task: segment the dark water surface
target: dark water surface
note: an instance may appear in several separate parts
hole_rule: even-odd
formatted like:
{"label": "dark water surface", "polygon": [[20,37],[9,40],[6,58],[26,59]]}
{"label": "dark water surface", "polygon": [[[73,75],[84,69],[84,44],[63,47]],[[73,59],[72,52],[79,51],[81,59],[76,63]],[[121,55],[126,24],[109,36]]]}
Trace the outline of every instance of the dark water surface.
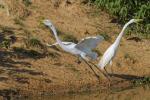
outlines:
{"label": "dark water surface", "polygon": [[28,96],[24,98],[24,97],[17,98],[14,100],[150,100],[150,87],[148,86],[140,86],[142,87],[137,87],[130,89],[122,90],[120,91],[112,90],[105,92],[107,91],[97,92],[83,93],[77,94],[73,94],[61,96],[56,95],[54,96]]}

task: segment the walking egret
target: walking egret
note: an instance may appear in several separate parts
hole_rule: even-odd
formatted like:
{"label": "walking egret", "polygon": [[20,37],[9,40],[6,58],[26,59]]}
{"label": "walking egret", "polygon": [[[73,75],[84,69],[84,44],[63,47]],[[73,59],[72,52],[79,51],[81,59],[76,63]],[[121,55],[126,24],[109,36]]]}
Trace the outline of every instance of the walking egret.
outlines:
{"label": "walking egret", "polygon": [[131,24],[135,22],[136,23],[140,21],[142,21],[142,19],[131,19],[130,21],[125,24],[121,32],[113,44],[106,50],[99,63],[98,62],[98,66],[99,66],[101,70],[105,70],[105,71],[107,74],[108,76],[108,73],[105,67],[108,63],[111,65],[112,65],[112,61],[116,54],[117,50],[119,46],[119,44],[123,35],[126,28]]}

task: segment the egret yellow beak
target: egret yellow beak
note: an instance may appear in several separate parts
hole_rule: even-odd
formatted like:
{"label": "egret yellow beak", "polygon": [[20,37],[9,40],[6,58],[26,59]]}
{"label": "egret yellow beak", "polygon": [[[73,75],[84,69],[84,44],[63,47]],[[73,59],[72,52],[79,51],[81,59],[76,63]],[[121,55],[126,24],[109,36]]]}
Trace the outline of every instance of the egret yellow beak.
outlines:
{"label": "egret yellow beak", "polygon": [[143,21],[143,19],[135,19],[136,24],[137,23]]}

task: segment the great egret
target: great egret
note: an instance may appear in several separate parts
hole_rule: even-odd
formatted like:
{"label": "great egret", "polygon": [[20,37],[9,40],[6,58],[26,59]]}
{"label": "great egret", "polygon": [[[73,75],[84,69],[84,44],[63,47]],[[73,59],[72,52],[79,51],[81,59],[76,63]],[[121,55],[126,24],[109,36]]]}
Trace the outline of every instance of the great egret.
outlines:
{"label": "great egret", "polygon": [[105,70],[108,76],[108,73],[105,67],[108,63],[111,65],[112,65],[112,61],[116,54],[117,50],[119,46],[119,44],[123,35],[125,30],[127,27],[128,26],[132,23],[142,21],[142,19],[131,19],[130,21],[125,24],[121,32],[115,41],[105,52],[103,56],[98,64],[98,66],[99,66],[101,70]]}
{"label": "great egret", "polygon": [[[78,56],[84,60],[90,67],[93,71],[94,71],[89,64],[86,62],[89,61],[91,59],[93,60],[97,58],[97,53],[92,51],[92,49],[96,48],[96,47],[100,42],[104,40],[105,39],[101,36],[91,37],[86,37],[86,38],[81,40],[80,42],[76,44],[72,42],[63,42],[58,38],[56,30],[54,26],[50,20],[44,20],[43,23],[50,28],[53,32],[57,42],[54,44],[48,46],[56,45],[58,44],[63,50],[70,53]],[[96,73],[94,72],[95,74],[96,76]]]}

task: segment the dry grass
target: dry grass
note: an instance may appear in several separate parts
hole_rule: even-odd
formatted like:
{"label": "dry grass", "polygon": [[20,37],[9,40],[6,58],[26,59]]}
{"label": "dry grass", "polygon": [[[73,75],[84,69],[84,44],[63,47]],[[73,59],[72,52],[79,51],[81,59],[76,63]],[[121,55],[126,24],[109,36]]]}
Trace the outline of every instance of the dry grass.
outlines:
{"label": "dry grass", "polygon": [[[75,62],[76,58],[72,55],[61,50],[56,50],[48,47],[47,52],[43,44],[48,42],[55,43],[54,35],[45,34],[49,32],[42,25],[41,21],[46,18],[52,20],[55,25],[60,31],[59,37],[62,37],[62,41],[71,41],[76,43],[78,39],[79,40],[88,36],[93,36],[97,35],[96,32],[103,33],[107,33],[110,35],[104,34],[103,35],[106,40],[102,43],[96,48],[96,52],[100,55],[107,49],[110,44],[109,40],[114,40],[117,35],[113,33],[119,33],[121,29],[114,23],[110,23],[111,19],[107,13],[103,12],[98,16],[89,17],[89,13],[94,10],[87,9],[85,5],[80,5],[79,3],[75,3],[68,5],[64,5],[65,0],[60,3],[59,7],[55,8],[52,3],[45,0],[45,2],[38,0],[33,0],[33,3],[27,7],[21,2],[16,1],[12,0],[8,0],[9,4],[10,14],[10,18],[2,17],[1,27],[0,28],[2,33],[5,33],[6,36],[11,33],[17,37],[17,41],[11,46],[9,50],[0,49],[0,67],[4,70],[3,75],[7,75],[10,79],[7,81],[11,83],[9,85],[10,87],[14,85],[19,85],[21,90],[25,89],[31,91],[35,94],[35,88],[38,92],[41,91],[57,93],[61,91],[64,92],[68,92],[71,86],[75,87],[70,89],[71,92],[87,90],[87,88],[96,89],[101,86],[105,88],[107,87],[107,80],[103,79],[100,84],[97,79],[88,66],[83,62],[79,64]],[[125,77],[130,77],[130,75],[139,76],[148,75],[149,73],[150,62],[149,61],[150,57],[149,55],[150,51],[149,40],[143,40],[139,42],[129,41],[124,38],[123,37],[121,43],[124,44],[120,46],[117,54],[113,62],[116,63],[120,61],[117,65],[114,65],[114,69],[119,78],[114,76],[112,79],[113,81],[117,82],[121,80],[125,80],[126,81]],[[29,66],[35,70],[26,70],[25,76],[22,71],[22,73],[16,73],[16,78],[12,78],[8,73],[15,70],[23,69],[25,66]],[[125,86],[129,85],[121,81],[117,87]],[[26,81],[26,74],[34,74],[33,77],[35,78],[29,77]],[[135,68],[137,70],[127,70],[131,67]],[[24,86],[29,83],[29,89]],[[136,64],[129,61],[136,60]],[[32,14],[27,14],[29,10]],[[129,55],[124,52],[129,51]],[[95,22],[99,23],[96,27]],[[25,84],[20,83],[17,81],[21,82],[25,82]],[[95,65],[99,62],[95,61]],[[99,73],[102,78],[104,76]],[[89,34],[85,34],[86,31]],[[121,65],[121,67],[115,67]],[[42,48],[39,46],[43,45]],[[13,19],[17,18],[17,20]],[[14,54],[15,56],[11,56]],[[124,76],[121,74],[125,74]],[[136,77],[132,77],[133,79]],[[101,52],[98,51],[101,50]]]}

